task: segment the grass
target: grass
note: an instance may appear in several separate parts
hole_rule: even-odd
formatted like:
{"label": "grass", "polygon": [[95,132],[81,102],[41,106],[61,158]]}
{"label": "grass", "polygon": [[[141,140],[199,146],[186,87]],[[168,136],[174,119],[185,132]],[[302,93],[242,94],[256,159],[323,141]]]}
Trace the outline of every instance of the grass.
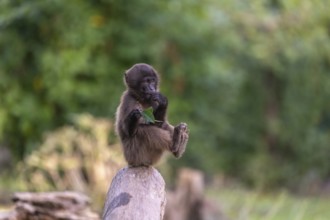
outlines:
{"label": "grass", "polygon": [[314,197],[300,197],[288,194],[287,192],[283,192],[267,194],[254,191],[249,191],[241,189],[230,189],[226,188],[221,190],[211,189],[207,191],[207,196],[217,203],[222,211],[229,219],[242,220],[330,220],[330,198]]}

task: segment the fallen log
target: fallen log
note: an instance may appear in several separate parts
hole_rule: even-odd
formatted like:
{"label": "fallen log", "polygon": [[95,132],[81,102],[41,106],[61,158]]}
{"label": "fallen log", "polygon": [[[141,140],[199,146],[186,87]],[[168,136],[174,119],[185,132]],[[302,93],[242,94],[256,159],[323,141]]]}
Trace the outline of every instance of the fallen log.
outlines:
{"label": "fallen log", "polygon": [[37,219],[50,220],[83,220],[87,219],[94,220],[99,220],[100,218],[96,213],[91,210],[89,206],[90,204],[89,198],[83,194],[76,192],[45,192],[39,193],[27,192],[15,193],[13,197],[14,204],[14,210],[10,212],[5,215],[0,215],[0,220],[33,220]]}

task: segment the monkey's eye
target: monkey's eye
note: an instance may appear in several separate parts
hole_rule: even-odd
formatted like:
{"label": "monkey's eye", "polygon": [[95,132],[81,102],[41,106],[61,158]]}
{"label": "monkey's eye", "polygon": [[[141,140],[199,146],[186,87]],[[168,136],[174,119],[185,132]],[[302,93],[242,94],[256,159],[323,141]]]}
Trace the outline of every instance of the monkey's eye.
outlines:
{"label": "monkey's eye", "polygon": [[153,78],[147,78],[146,81],[148,83],[154,83],[155,81],[155,79]]}
{"label": "monkey's eye", "polygon": [[149,78],[148,81],[148,83],[152,83],[156,81],[155,80],[154,78]]}

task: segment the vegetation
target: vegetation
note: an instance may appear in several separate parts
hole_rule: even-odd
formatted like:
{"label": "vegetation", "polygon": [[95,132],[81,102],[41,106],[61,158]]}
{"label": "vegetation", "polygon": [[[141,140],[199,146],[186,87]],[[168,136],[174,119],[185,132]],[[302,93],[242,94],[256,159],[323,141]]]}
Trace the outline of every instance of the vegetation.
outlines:
{"label": "vegetation", "polygon": [[187,121],[190,131],[190,142],[185,156],[180,161],[171,161],[172,168],[184,165],[199,168],[211,175],[219,172],[236,177],[253,186],[264,188],[286,186],[295,189],[303,180],[321,182],[330,178],[330,79],[329,75],[330,65],[330,24],[329,1],[292,0],[252,1],[229,0],[221,1],[207,0],[203,1],[177,0],[160,1],[144,0],[127,1],[95,0],[77,1],[51,0],[45,1],[1,0],[0,8],[0,144],[10,149],[18,162],[42,146],[42,135],[70,122],[71,114],[87,112],[95,116],[113,118],[123,88],[122,73],[135,63],[144,62],[153,65],[162,75],[162,90],[170,99],[169,119],[174,123]]}
{"label": "vegetation", "polygon": [[23,191],[37,192],[41,191],[45,192],[50,191],[63,191],[70,190],[86,193],[92,200],[92,205],[95,210],[102,212],[105,198],[109,185],[109,180],[111,180],[120,168],[125,167],[125,161],[118,143],[109,145],[109,138],[112,143],[114,141],[108,136],[113,133],[113,125],[110,120],[103,118],[96,118],[88,114],[82,114],[73,116],[71,125],[61,127],[46,134],[44,140],[39,149],[33,152],[17,165],[16,175],[10,175],[4,176],[6,181],[0,183],[0,188],[7,188],[3,197],[10,197],[10,192]]}
{"label": "vegetation", "polygon": [[329,204],[329,200],[323,198],[307,197],[301,197],[293,196],[284,191],[278,193],[264,194],[260,192],[244,190],[241,188],[225,188],[220,191],[212,189],[208,191],[209,196],[215,200],[217,204],[221,204],[221,210],[231,219],[241,220],[245,219],[262,220],[280,220],[284,219],[305,220],[325,220],[330,218]]}

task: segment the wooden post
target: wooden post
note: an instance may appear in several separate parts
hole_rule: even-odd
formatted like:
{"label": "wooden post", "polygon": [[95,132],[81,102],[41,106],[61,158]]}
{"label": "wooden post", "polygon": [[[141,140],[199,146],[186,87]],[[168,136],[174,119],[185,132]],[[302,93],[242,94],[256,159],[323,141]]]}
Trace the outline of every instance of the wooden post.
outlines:
{"label": "wooden post", "polygon": [[102,220],[130,220],[135,219],[152,220],[163,219],[166,204],[165,187],[165,181],[157,170],[152,167],[136,167],[134,168],[124,168],[119,171],[113,179],[110,187],[108,191],[103,212]]}

